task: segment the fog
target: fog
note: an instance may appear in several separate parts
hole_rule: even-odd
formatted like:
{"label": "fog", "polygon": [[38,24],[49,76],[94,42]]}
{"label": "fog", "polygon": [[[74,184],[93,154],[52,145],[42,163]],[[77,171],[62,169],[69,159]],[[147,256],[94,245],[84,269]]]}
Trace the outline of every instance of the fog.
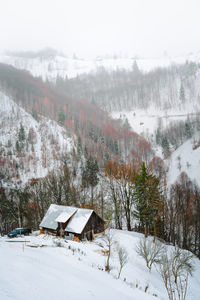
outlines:
{"label": "fog", "polygon": [[20,0],[16,1],[10,0],[1,0],[0,35],[0,51],[8,50],[12,51],[27,50],[38,50],[45,47],[52,47],[64,52],[69,55],[75,53],[79,56],[88,57],[106,54],[120,54],[132,56],[137,55],[149,57],[152,56],[160,56],[166,53],[171,56],[195,52],[200,50],[200,20],[199,16],[200,6],[200,0],[62,0]]}

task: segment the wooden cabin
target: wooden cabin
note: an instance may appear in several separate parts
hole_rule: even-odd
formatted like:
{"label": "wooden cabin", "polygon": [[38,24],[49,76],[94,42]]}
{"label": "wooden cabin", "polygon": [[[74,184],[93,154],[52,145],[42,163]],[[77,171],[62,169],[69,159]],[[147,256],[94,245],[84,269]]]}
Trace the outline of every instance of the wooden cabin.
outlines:
{"label": "wooden cabin", "polygon": [[61,236],[65,237],[67,239],[72,239],[75,237],[79,238],[79,240],[85,239],[92,240],[93,238],[93,234],[99,233],[104,231],[105,227],[105,223],[103,219],[96,214],[94,210],[81,208],[51,204],[44,217],[40,224],[40,228],[43,232],[47,232],[55,234]]}

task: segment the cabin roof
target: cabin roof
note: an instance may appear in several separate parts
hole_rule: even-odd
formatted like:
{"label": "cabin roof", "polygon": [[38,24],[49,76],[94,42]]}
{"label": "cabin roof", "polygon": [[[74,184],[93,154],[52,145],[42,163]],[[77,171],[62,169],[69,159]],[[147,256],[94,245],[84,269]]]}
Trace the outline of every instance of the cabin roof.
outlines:
{"label": "cabin roof", "polygon": [[83,209],[79,208],[74,215],[70,220],[65,229],[65,231],[75,233],[81,234],[89,219],[93,212],[93,210],[85,209]]}
{"label": "cabin roof", "polygon": [[76,233],[81,234],[89,219],[93,212],[93,210],[88,209],[78,208],[53,204],[51,204],[41,223],[40,222],[40,227],[56,230],[58,226],[58,222],[64,223],[68,220],[70,221],[69,222],[64,230],[72,233]]}
{"label": "cabin roof", "polygon": [[68,212],[63,212],[56,218],[56,222],[65,223],[69,220],[72,215],[77,211],[75,209],[74,211]]}

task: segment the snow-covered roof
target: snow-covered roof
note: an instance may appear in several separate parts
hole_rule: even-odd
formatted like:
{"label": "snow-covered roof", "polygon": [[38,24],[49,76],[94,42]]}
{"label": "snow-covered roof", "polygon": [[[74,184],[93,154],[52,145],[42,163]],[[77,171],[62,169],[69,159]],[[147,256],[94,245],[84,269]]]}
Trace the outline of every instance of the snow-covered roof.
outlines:
{"label": "snow-covered roof", "polygon": [[40,222],[40,227],[56,230],[58,226],[58,222],[60,222],[65,223],[71,216],[71,218],[65,230],[72,233],[76,233],[80,234],[83,230],[92,214],[93,210],[87,209],[77,208],[68,206],[64,206],[53,204],[51,204],[41,223]]}
{"label": "snow-covered roof", "polygon": [[65,231],[75,233],[81,234],[89,219],[92,214],[93,210],[87,209],[83,209],[79,208],[74,215],[70,220],[66,227]]}
{"label": "snow-covered roof", "polygon": [[57,205],[55,204],[51,204],[44,217],[41,223],[40,222],[40,227],[48,228],[51,229],[56,230],[58,226],[58,221],[56,221],[59,216],[63,213],[68,213],[66,214],[71,215],[76,212],[77,208],[73,207]]}
{"label": "snow-covered roof", "polygon": [[75,211],[67,212],[63,212],[56,218],[56,222],[64,223],[68,221],[70,217],[74,214],[76,210]]}

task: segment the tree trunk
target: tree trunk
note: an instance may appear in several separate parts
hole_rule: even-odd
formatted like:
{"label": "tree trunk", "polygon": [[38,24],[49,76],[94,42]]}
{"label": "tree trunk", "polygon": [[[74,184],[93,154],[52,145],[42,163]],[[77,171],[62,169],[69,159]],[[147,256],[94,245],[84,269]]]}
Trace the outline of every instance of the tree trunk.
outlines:
{"label": "tree trunk", "polygon": [[94,201],[93,188],[92,184],[91,187],[91,205],[93,209]]}
{"label": "tree trunk", "polygon": [[18,224],[20,229],[22,227],[21,216],[20,212],[20,208],[18,205]]}
{"label": "tree trunk", "polygon": [[119,275],[118,273],[118,279],[119,279],[121,274],[122,268],[120,265]]}

